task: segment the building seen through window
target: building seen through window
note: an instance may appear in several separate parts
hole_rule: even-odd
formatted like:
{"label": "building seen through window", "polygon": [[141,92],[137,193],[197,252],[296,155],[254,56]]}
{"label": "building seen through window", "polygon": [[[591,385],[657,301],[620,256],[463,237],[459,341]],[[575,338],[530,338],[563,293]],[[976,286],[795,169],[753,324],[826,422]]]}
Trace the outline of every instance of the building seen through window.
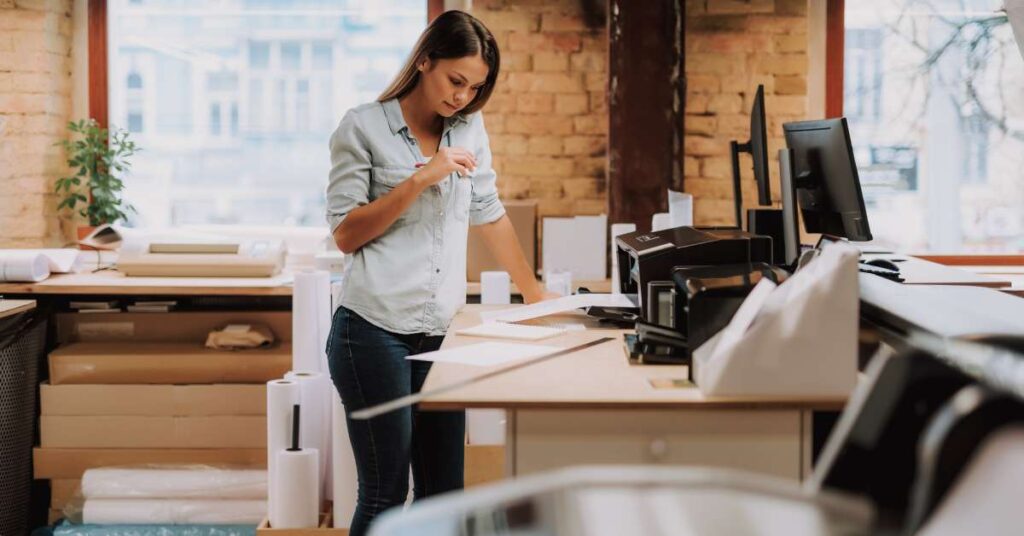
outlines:
{"label": "building seen through window", "polygon": [[879,243],[904,251],[997,253],[1018,252],[1024,248],[1024,66],[1002,7],[1002,0],[869,0],[845,3],[844,112],[848,118],[873,233]]}
{"label": "building seen through window", "polygon": [[138,209],[135,224],[153,226],[208,223],[324,225],[324,193],[329,167],[328,138],[347,109],[376,98],[395,74],[426,24],[426,0],[222,0],[210,3],[151,0],[143,2],[112,0],[109,4],[109,79],[122,81],[110,86],[110,124],[130,131],[140,148],[127,179],[127,200]]}

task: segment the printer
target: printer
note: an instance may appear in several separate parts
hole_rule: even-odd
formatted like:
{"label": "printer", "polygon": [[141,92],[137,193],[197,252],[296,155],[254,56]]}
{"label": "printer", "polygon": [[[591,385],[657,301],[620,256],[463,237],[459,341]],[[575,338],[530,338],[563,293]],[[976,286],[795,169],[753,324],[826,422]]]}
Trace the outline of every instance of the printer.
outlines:
{"label": "printer", "polygon": [[772,242],[770,237],[752,234],[733,227],[694,227],[684,226],[653,232],[636,232],[619,235],[616,239],[616,252],[619,267],[619,280],[621,291],[625,294],[636,293],[641,316],[646,319],[658,316],[655,312],[671,309],[668,295],[675,286],[673,275],[675,267],[685,267],[761,263],[772,264]]}

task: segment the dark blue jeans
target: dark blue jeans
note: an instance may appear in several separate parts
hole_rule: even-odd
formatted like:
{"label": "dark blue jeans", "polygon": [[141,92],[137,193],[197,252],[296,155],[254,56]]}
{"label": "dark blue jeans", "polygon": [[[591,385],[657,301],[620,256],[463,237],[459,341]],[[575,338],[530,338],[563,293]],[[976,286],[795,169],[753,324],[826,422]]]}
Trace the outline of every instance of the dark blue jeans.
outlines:
{"label": "dark blue jeans", "polygon": [[[364,534],[375,517],[388,508],[402,505],[407,498],[409,468],[411,462],[414,485],[414,500],[463,488],[465,419],[463,411],[447,412],[420,411],[414,405],[367,420],[347,419],[348,431],[356,462],[358,479],[357,503],[349,534],[355,536]],[[438,349],[444,337],[421,334],[396,334],[377,327],[350,310],[340,306],[334,316],[327,348],[331,376],[343,402],[347,414],[420,391],[430,368],[430,362],[407,360],[406,356]]]}

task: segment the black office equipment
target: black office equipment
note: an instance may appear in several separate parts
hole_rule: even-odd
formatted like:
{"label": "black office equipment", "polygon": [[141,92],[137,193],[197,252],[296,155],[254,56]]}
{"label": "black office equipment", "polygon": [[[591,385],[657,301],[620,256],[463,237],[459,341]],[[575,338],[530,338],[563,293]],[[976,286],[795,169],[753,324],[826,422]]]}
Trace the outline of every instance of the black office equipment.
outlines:
{"label": "black office equipment", "polygon": [[881,258],[875,258],[873,259],[861,261],[864,264],[876,267],[898,272],[900,267],[895,263],[889,260]]}
{"label": "black office equipment", "polygon": [[[786,148],[779,151],[780,182],[782,203],[781,217],[782,233],[782,258],[775,257],[776,264],[792,269],[794,268],[801,253],[799,219],[796,192],[793,173],[792,162],[793,154],[791,149]],[[774,251],[778,252],[779,248],[777,246]]]}
{"label": "black office equipment", "polygon": [[739,164],[739,153],[743,152],[751,154],[753,162],[753,171],[758,187],[759,205],[766,206],[771,205],[769,175],[769,164],[767,150],[766,129],[763,85],[759,85],[756,91],[750,115],[750,139],[746,142],[730,141],[733,182],[735,219],[737,228],[742,228],[742,199],[741,176]]}
{"label": "black office equipment", "polygon": [[805,228],[809,233],[819,233],[848,239],[852,241],[870,241],[872,237],[851,144],[846,118],[793,122],[783,125],[787,147],[792,150],[792,168],[798,203],[802,214]]}
{"label": "black office equipment", "polygon": [[620,269],[620,288],[624,294],[636,293],[642,316],[648,311],[647,304],[658,304],[658,289],[665,290],[665,285],[649,286],[653,282],[672,282],[673,269],[681,267],[706,266],[760,262],[771,264],[772,260],[771,238],[753,235],[735,228],[707,228],[679,227],[655,232],[633,232],[616,237],[616,248]]}

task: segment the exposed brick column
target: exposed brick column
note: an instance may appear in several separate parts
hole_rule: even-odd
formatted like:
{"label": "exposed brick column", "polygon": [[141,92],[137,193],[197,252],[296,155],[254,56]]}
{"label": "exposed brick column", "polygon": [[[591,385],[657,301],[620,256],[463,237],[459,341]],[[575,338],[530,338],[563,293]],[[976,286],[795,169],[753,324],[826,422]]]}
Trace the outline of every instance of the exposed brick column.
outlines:
{"label": "exposed brick column", "polygon": [[[694,218],[697,225],[734,225],[729,140],[746,141],[749,137],[749,112],[757,85],[765,85],[766,114],[772,195],[777,201],[780,190],[778,184],[777,150],[785,146],[782,129],[782,123],[806,118],[807,107],[808,39],[807,0],[687,0],[686,65],[687,81],[685,159],[684,165],[685,189],[694,195]],[[756,198],[756,188],[749,155],[743,154],[741,158],[745,205]]]}
{"label": "exposed brick column", "polygon": [[44,245],[60,245],[61,237],[53,186],[56,178],[67,171],[63,150],[53,144],[65,138],[71,103],[71,0],[29,1],[0,0],[0,201],[0,247],[36,247]]}

